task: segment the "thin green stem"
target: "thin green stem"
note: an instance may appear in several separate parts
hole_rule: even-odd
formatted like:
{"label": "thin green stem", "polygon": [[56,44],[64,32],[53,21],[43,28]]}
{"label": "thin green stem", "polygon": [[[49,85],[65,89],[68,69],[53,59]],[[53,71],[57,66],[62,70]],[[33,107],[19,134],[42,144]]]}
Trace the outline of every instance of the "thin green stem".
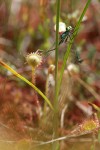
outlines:
{"label": "thin green stem", "polygon": [[55,99],[54,106],[56,109],[57,101],[58,101],[57,94],[58,78],[58,53],[59,39],[59,32],[58,34],[59,30],[59,22],[60,8],[60,0],[57,0],[57,8],[56,15],[57,13],[56,20],[56,44],[55,57]]}
{"label": "thin green stem", "polygon": [[69,43],[68,46],[67,50],[64,56],[63,63],[60,74],[60,77],[58,83],[57,96],[59,93],[61,84],[64,70],[66,65],[66,61],[67,61],[70,53],[73,42],[77,34],[82,20],[89,5],[91,1],[92,0],[88,0],[86,4],[80,17],[76,25],[72,38],[71,38]]}
{"label": "thin green stem", "polygon": [[[54,129],[53,132],[54,138],[56,138],[58,134],[58,127],[59,123],[58,116],[58,96],[57,92],[58,86],[58,53],[59,39],[59,32],[58,34],[59,30],[59,22],[60,8],[60,0],[56,0],[57,4],[56,15],[56,42],[55,57],[55,91],[54,106],[54,116],[53,120],[54,118],[53,125]],[[58,145],[58,142],[54,144],[53,145],[52,149],[54,150],[57,149]]]}
{"label": "thin green stem", "polygon": [[[48,99],[48,95],[49,85],[49,72],[47,75],[45,90],[45,94]],[[44,119],[45,121],[46,112],[47,104],[48,103],[44,102],[44,106],[43,113]]]}
{"label": "thin green stem", "polygon": [[36,84],[35,79],[35,68],[32,68],[32,83],[35,85]]}

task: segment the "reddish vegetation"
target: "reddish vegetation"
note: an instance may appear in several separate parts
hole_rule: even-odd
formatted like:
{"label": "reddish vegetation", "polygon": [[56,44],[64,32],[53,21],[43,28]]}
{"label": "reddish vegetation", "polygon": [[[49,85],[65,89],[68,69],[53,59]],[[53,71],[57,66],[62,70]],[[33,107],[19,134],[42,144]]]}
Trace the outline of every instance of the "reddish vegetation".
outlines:
{"label": "reddish vegetation", "polygon": [[[25,57],[21,56],[21,54],[25,54],[31,51],[36,51],[41,45],[45,41],[46,45],[49,38],[52,38],[48,36],[54,35],[54,30],[50,31],[53,25],[50,25],[53,23],[51,9],[48,1],[44,1],[40,0],[37,4],[36,7],[25,4],[21,5],[19,12],[15,15],[16,19],[16,24],[13,19],[7,26],[7,20],[4,19],[6,15],[9,16],[9,12],[4,3],[0,7],[0,35],[5,38],[12,42],[12,46],[7,45],[3,43],[0,43],[0,54],[3,58],[6,61],[13,65],[18,69],[22,68],[21,73],[25,76],[31,77],[31,71],[27,69],[25,71],[23,68],[28,66],[28,64],[25,64]],[[36,127],[38,126],[39,120],[40,115],[39,108],[43,109],[44,102],[42,98],[38,95],[35,92],[32,88],[28,86],[23,84],[21,80],[20,82],[12,75],[8,77],[7,72],[0,68],[0,121],[17,131],[22,131],[23,134],[25,130],[24,128],[25,126]],[[83,64],[79,64],[80,70],[79,77],[86,82],[94,89],[96,93],[99,93],[100,89],[99,72],[100,63],[99,65],[100,51],[100,21],[98,21],[98,16],[96,17],[98,13],[98,5],[94,5],[92,4],[89,8],[86,14],[88,19],[82,24],[84,28],[78,35],[76,41],[76,45],[81,45],[79,41],[86,40],[81,47],[82,49],[81,57],[84,59]],[[70,127],[76,124],[81,122],[86,117],[81,109],[77,106],[75,102],[79,100],[81,104],[88,108],[88,101],[93,100],[93,102],[100,107],[100,100],[95,99],[84,87],[79,84],[77,80],[73,79],[75,86],[72,87],[72,94],[74,101],[71,106],[65,114],[65,118],[64,125],[66,127]],[[47,71],[47,66],[53,62],[54,62],[54,58],[48,56],[42,67],[44,68],[38,68],[39,74],[37,70],[36,77],[36,86],[45,94],[46,79],[47,77],[44,72]],[[25,47],[23,51],[19,52],[21,46],[23,46],[19,44],[23,41],[26,45],[26,41],[22,40],[30,35],[30,40],[29,44]],[[60,59],[58,63],[58,67],[61,68],[63,60]],[[47,18],[51,19],[49,25],[46,21],[46,17]],[[45,31],[45,27],[47,31],[47,26],[49,31],[46,36]],[[42,29],[38,32],[40,25]],[[95,12],[91,13],[91,8]],[[42,10],[46,7],[45,11]],[[5,31],[3,26],[5,25]],[[88,77],[91,77],[90,81]],[[91,53],[94,49],[93,54]]]}

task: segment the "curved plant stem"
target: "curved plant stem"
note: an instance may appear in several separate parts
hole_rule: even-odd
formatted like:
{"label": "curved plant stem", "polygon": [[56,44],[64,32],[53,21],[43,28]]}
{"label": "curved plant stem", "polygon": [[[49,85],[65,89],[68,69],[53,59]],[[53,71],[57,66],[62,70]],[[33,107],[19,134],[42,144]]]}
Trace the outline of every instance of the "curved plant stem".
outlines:
{"label": "curved plant stem", "polygon": [[37,93],[41,95],[51,108],[53,111],[53,107],[50,101],[38,88],[25,78],[19,74],[9,66],[1,60],[0,59],[0,64],[5,68],[11,72],[13,73],[11,74],[13,74],[25,82],[33,88]]}

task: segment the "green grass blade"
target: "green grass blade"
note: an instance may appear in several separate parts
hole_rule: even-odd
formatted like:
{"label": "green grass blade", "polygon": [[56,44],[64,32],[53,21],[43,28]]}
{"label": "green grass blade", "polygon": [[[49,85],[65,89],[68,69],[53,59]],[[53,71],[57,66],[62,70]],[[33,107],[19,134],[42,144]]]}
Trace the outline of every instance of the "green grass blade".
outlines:
{"label": "green grass blade", "polygon": [[58,53],[59,39],[59,22],[60,8],[60,0],[57,0],[57,4],[56,17],[56,44],[55,57],[55,98],[54,107],[56,107],[58,98],[57,96],[57,92],[58,80]]}
{"label": "green grass blade", "polygon": [[[53,130],[54,128],[53,133],[55,139],[58,135],[58,128],[59,124],[58,115],[58,97],[57,93],[58,83],[58,53],[59,39],[59,22],[60,8],[60,0],[56,0],[57,7],[56,10],[56,42],[55,57],[55,92],[54,103],[53,107],[54,105],[54,109],[53,124]],[[55,142],[57,143],[53,143],[52,148],[52,150],[54,150],[58,149],[59,142]]]}
{"label": "green grass blade", "polygon": [[14,75],[22,80],[32,87],[37,93],[41,95],[51,108],[53,111],[53,107],[50,101],[38,88],[29,81],[24,77],[19,74],[9,66],[7,64],[0,60],[0,64],[5,68],[14,74]]}
{"label": "green grass blade", "polygon": [[72,44],[77,34],[81,23],[87,9],[91,1],[92,0],[88,0],[86,4],[80,17],[76,25],[72,38],[71,38],[69,43],[68,46],[67,50],[64,56],[62,68],[61,69],[60,76],[58,84],[57,94],[58,96],[59,92],[62,80],[63,74],[66,64],[66,62],[69,56],[71,50]]}

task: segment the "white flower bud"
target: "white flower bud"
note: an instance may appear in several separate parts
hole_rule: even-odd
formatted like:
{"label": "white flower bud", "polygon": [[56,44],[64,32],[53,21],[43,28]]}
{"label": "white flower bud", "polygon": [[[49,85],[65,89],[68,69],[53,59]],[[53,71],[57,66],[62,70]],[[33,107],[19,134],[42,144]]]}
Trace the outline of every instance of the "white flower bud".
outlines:
{"label": "white flower bud", "polygon": [[[62,33],[66,31],[66,24],[62,22],[59,22],[59,33]],[[54,29],[56,32],[56,26],[55,24]]]}

